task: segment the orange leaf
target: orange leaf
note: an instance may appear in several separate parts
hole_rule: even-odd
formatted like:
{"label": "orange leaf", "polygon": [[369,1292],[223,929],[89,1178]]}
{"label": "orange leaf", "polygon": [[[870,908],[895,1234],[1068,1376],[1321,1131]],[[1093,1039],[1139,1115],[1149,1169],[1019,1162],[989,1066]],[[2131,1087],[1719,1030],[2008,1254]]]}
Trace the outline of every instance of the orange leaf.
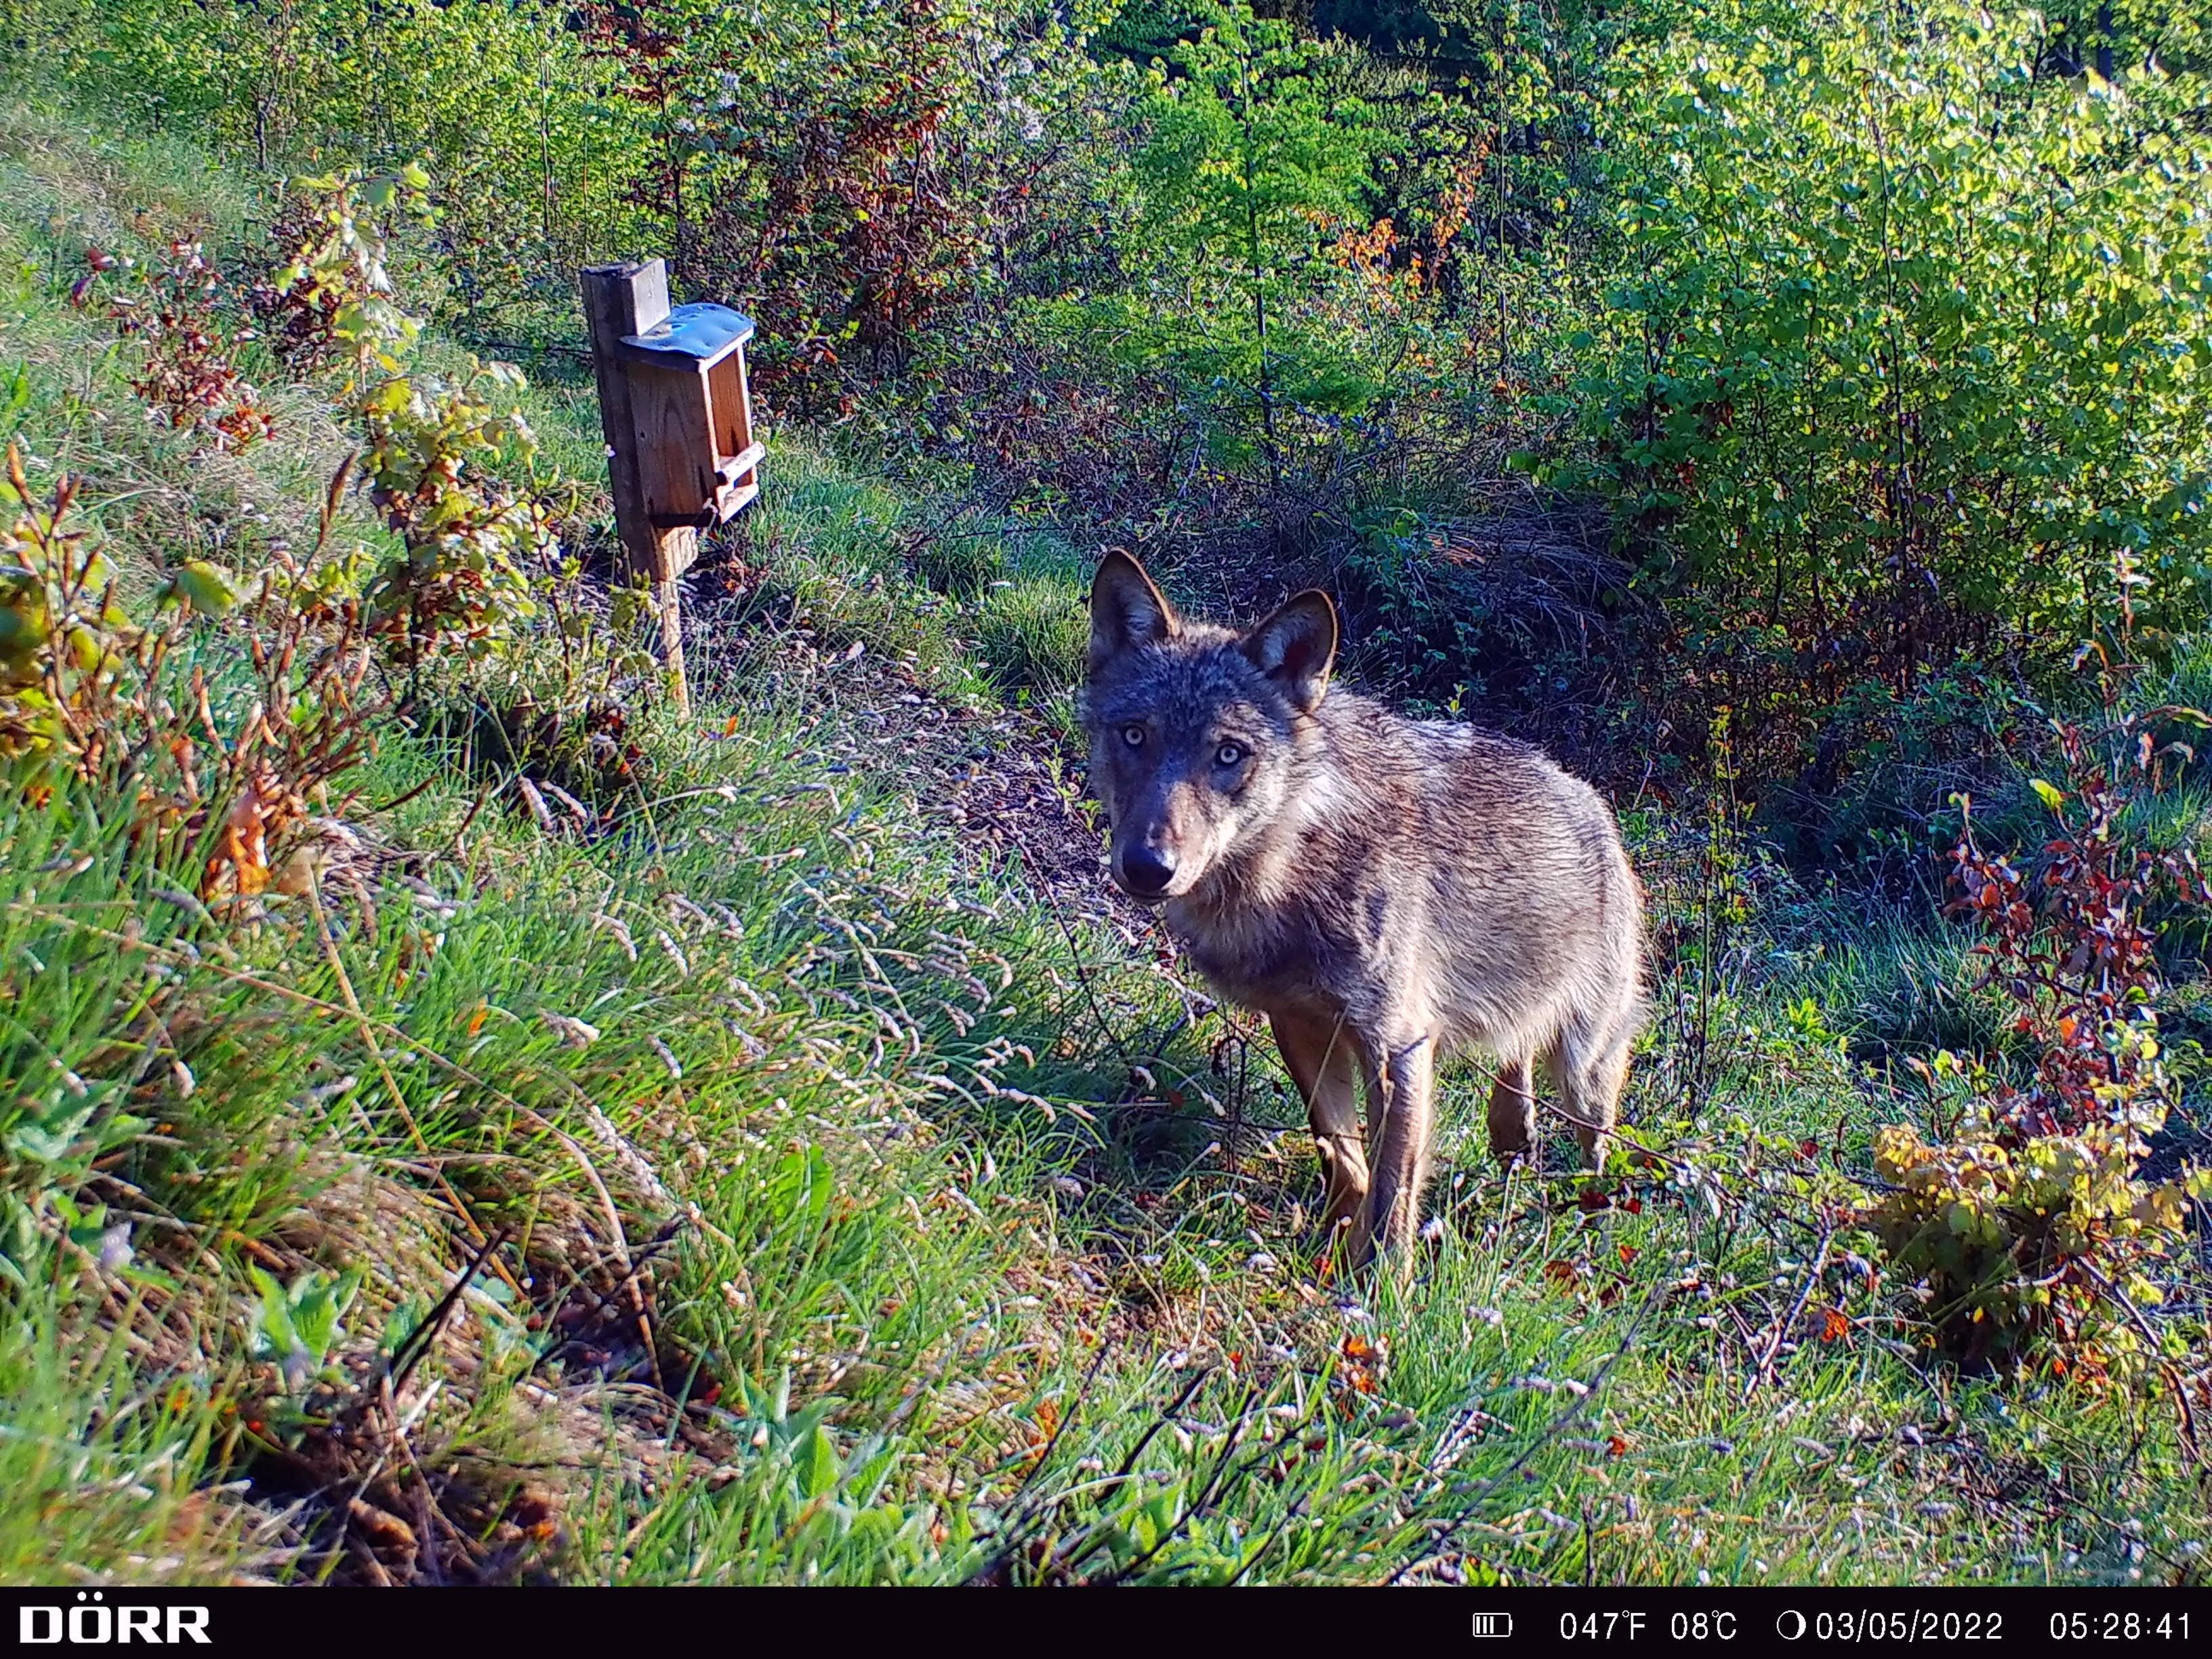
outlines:
{"label": "orange leaf", "polygon": [[216,854],[209,861],[204,884],[209,896],[214,896],[223,887],[226,866],[235,893],[244,897],[258,894],[267,888],[270,878],[267,854],[267,837],[272,803],[264,798],[261,777],[249,778],[226,817]]}
{"label": "orange leaf", "polygon": [[1032,1443],[1041,1449],[1049,1442],[1058,1431],[1060,1419],[1060,1409],[1056,1401],[1047,1400],[1040,1403],[1033,1415],[1033,1422],[1036,1431],[1032,1437]]}

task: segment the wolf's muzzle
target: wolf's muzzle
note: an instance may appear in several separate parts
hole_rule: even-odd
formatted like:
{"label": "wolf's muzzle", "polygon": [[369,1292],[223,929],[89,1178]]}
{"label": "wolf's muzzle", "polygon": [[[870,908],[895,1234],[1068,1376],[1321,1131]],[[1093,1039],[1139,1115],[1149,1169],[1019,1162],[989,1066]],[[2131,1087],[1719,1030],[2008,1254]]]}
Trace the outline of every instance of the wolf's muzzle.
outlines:
{"label": "wolf's muzzle", "polygon": [[1176,864],[1172,855],[1151,848],[1137,847],[1124,852],[1120,861],[1121,884],[1136,897],[1156,897],[1162,895],[1174,877]]}

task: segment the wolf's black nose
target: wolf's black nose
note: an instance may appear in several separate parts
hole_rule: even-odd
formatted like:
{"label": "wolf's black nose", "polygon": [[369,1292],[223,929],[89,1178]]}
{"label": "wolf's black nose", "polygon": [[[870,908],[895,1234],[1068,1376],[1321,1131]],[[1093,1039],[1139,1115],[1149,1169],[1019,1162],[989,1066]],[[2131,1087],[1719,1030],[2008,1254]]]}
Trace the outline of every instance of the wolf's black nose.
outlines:
{"label": "wolf's black nose", "polygon": [[1132,891],[1142,895],[1156,895],[1164,890],[1174,875],[1175,863],[1172,856],[1152,849],[1140,847],[1129,849],[1122,857],[1123,880]]}

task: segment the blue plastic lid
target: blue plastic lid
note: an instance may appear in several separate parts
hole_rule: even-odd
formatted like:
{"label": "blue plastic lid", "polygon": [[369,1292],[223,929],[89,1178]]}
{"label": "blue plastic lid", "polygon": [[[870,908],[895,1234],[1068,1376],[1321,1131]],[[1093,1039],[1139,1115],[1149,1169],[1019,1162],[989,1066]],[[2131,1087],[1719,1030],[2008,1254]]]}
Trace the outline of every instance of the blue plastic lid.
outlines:
{"label": "blue plastic lid", "polygon": [[649,351],[680,354],[702,360],[717,358],[732,346],[750,339],[756,328],[752,319],[730,307],[712,302],[696,302],[674,307],[665,319],[643,333],[622,337],[623,344]]}

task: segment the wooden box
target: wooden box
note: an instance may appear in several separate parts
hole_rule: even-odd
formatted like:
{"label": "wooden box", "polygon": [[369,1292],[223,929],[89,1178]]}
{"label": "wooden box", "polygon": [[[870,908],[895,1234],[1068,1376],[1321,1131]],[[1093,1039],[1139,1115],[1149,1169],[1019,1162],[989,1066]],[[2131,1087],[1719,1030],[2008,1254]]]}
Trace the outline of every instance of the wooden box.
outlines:
{"label": "wooden box", "polygon": [[645,512],[654,528],[706,527],[731,517],[757,495],[763,446],[754,439],[744,349],[754,331],[751,320],[726,307],[703,303],[678,307],[643,332],[622,336],[617,357],[620,371],[628,382],[630,423]]}

